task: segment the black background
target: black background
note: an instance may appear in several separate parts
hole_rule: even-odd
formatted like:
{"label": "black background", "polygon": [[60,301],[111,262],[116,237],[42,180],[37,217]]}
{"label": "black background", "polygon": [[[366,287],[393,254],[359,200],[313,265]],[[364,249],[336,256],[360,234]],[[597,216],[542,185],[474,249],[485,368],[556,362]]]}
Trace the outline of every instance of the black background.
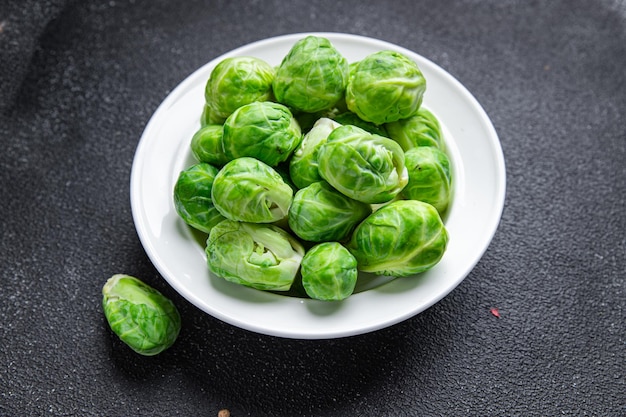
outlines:
{"label": "black background", "polygon": [[[493,1],[224,1],[160,0],[62,1],[4,0],[0,10],[0,416],[174,416],[216,416],[220,409],[229,408],[234,416],[463,416],[617,416],[626,414],[624,280],[626,264],[626,74],[626,2],[614,0]],[[433,60],[463,83],[482,104],[499,134],[506,160],[507,197],[500,227],[484,257],[458,288],[428,311],[388,329],[344,339],[306,341],[275,338],[238,329],[210,317],[179,296],[153,268],[136,235],[130,211],[129,182],[132,161],[139,138],[152,113],[174,87],[197,68],[230,49],[271,36],[306,31],[328,31],[361,34],[398,44]],[[174,347],[154,358],[135,355],[110,332],[100,306],[102,284],[116,272],[138,276],[173,299],[183,316],[183,329]],[[489,313],[493,306],[500,310],[500,319]]]}

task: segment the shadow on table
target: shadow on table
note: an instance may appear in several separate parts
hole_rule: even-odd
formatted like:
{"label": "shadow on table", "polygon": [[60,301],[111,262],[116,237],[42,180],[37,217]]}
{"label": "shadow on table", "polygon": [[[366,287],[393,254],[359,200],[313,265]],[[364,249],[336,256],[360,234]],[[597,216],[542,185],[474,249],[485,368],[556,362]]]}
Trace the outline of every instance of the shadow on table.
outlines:
{"label": "shadow on table", "polygon": [[332,411],[349,413],[360,403],[369,402],[374,398],[384,397],[381,392],[398,393],[398,386],[409,381],[401,381],[410,374],[413,384],[415,379],[431,379],[432,364],[438,360],[438,353],[445,356],[446,324],[441,325],[441,318],[435,318],[431,310],[417,317],[388,329],[354,337],[325,340],[294,340],[260,335],[230,326],[203,314],[192,317],[173,352],[189,386],[204,391],[211,401],[242,415],[256,415],[260,412],[269,415],[329,415]]}

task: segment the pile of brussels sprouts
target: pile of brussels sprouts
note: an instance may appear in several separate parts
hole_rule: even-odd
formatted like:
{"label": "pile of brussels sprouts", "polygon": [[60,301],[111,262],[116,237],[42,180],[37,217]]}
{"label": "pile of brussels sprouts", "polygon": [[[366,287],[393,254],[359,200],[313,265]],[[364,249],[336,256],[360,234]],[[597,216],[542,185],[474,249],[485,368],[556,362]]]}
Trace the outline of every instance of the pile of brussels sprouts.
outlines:
{"label": "pile of brussels sprouts", "polygon": [[287,291],[298,284],[310,298],[321,300],[343,300],[353,293],[360,271],[399,278],[424,272],[440,262],[449,238],[442,218],[450,203],[452,177],[438,119],[422,105],[427,82],[415,62],[399,52],[384,50],[370,55],[350,64],[326,37],[308,36],[296,42],[277,68],[256,57],[229,57],[218,63],[207,80],[200,129],[191,137],[190,149],[198,162],[180,173],[172,193],[177,213],[189,225],[207,234],[206,249],[208,268],[214,274],[229,281],[262,290]]}

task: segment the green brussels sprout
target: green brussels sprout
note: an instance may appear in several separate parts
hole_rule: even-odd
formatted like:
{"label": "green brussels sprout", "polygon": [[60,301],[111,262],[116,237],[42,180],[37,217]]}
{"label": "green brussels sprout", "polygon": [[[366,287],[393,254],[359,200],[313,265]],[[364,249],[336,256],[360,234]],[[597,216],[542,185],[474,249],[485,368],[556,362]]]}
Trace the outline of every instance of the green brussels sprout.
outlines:
{"label": "green brussels sprout", "polygon": [[240,222],[229,220],[224,220],[212,229],[207,240],[206,251],[208,267],[212,273],[229,281],[262,290],[287,291],[291,286],[299,269],[304,252],[302,245],[284,230],[271,224],[261,224]]}
{"label": "green brussels sprout", "polygon": [[239,107],[257,101],[266,101],[272,99],[272,85],[275,73],[274,68],[264,61],[255,57],[231,57],[220,61],[212,71],[205,87],[205,100],[210,109],[210,115],[213,120],[225,119]]}
{"label": "green brussels sprout", "polygon": [[349,78],[351,78],[354,74],[355,73],[360,61],[354,61],[349,63]]}
{"label": "green brussels sprout", "polygon": [[273,90],[276,100],[296,110],[311,113],[328,109],[343,98],[348,79],[348,62],[335,48],[327,38],[313,36],[307,36],[294,44],[277,69],[273,84]]}
{"label": "green brussels sprout", "polygon": [[418,147],[408,150],[405,154],[405,163],[407,167],[409,178],[408,185],[402,190],[402,195],[408,199],[419,200],[433,205],[441,215],[445,212],[449,204],[451,197],[451,182],[450,163],[449,159],[445,153],[437,148],[431,147]]}
{"label": "green brussels sprout", "polygon": [[288,210],[293,198],[293,189],[286,183],[278,172],[266,164],[254,158],[248,157],[241,157],[227,163],[216,175],[212,188],[212,200],[217,210],[225,217],[232,220],[257,223],[271,223],[282,219],[287,216]]}
{"label": "green brussels sprout", "polygon": [[322,179],[318,171],[318,162],[317,160],[319,148],[326,142],[327,138],[332,131],[341,125],[328,118],[320,118],[303,138],[301,142],[294,152],[289,162],[289,173],[294,184],[299,188],[303,188]]}
{"label": "green brussels sprout", "polygon": [[134,277],[122,274],[117,274],[109,278],[102,289],[102,304],[105,316],[112,331],[126,344],[137,353],[147,356],[153,356],[169,348],[177,339],[181,326],[181,319],[178,311],[172,302],[158,291]]}
{"label": "green brussels sprout", "polygon": [[361,119],[377,124],[387,123],[410,117],[415,114],[421,105],[426,87],[426,80],[415,62],[403,54],[394,51],[384,50],[369,55],[363,59],[354,67],[348,82],[346,93],[346,102],[349,110],[357,114]]}
{"label": "green brussels sprout", "polygon": [[348,237],[357,225],[372,212],[371,205],[349,198],[333,188],[323,180],[312,184],[296,192],[289,210],[288,217],[289,228],[301,239],[314,242],[333,241],[340,241]]}
{"label": "green brussels sprout", "polygon": [[420,108],[414,116],[394,122],[385,124],[389,137],[397,141],[402,147],[404,151],[420,146],[429,146],[444,149],[443,137],[438,119],[428,110],[424,108]]}
{"label": "green brussels sprout", "polygon": [[298,123],[288,108],[282,104],[271,102],[256,102],[240,107],[231,114],[224,123],[224,129],[222,141],[225,155],[231,159],[242,157],[253,157],[262,161],[271,166],[275,166],[281,162],[286,161],[302,139],[301,131]]}
{"label": "green brussels sprout", "polygon": [[365,130],[370,133],[375,134],[386,137],[389,137],[386,129],[384,125],[376,125],[370,122],[365,121],[360,118],[354,113],[348,111],[337,115],[332,117],[333,120],[342,125],[353,125]]}
{"label": "green brussels sprout", "polygon": [[415,200],[397,200],[378,209],[357,226],[347,247],[357,260],[359,270],[382,275],[400,277],[421,273],[431,268],[440,261],[445,251],[448,240],[448,233],[437,210],[430,204]]}
{"label": "green brussels sprout", "polygon": [[218,124],[209,124],[202,127],[193,135],[190,146],[193,155],[198,161],[208,163],[217,166],[222,166],[231,160],[224,154],[222,144],[223,126]]}
{"label": "green brussels sprout", "polygon": [[218,117],[216,116],[209,105],[205,103],[200,117],[200,123],[201,127],[212,124],[223,124],[226,118]]}
{"label": "green brussels sprout", "polygon": [[344,246],[337,242],[325,242],[313,246],[303,257],[301,264],[302,283],[306,293],[311,298],[324,301],[338,301],[346,299],[353,293],[358,277],[357,262],[355,258]]}
{"label": "green brussels sprout", "polygon": [[408,175],[404,162],[404,153],[399,144],[391,139],[372,134],[360,128],[350,125],[344,125],[333,130],[319,150],[318,159],[320,175],[331,185],[345,195],[356,200],[370,204],[387,202],[395,198],[408,182]]}
{"label": "green brussels sprout", "polygon": [[177,214],[189,225],[203,232],[208,233],[214,225],[225,219],[214,205],[211,194],[215,178],[218,172],[217,168],[207,163],[198,163],[180,172],[174,187],[174,204]]}

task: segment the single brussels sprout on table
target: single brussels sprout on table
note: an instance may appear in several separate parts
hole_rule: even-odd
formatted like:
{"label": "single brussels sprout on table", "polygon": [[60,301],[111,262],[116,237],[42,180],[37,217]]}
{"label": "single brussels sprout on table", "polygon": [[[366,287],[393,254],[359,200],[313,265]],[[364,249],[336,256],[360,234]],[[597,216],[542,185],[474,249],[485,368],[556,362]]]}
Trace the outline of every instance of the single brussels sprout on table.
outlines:
{"label": "single brussels sprout on table", "polygon": [[207,240],[206,251],[208,267],[212,273],[229,281],[262,290],[288,291],[291,287],[299,269],[305,251],[301,244],[283,229],[270,224],[259,224],[224,220],[212,229]]}
{"label": "single brussels sprout on table", "polygon": [[225,121],[222,142],[225,155],[232,160],[241,157],[253,157],[271,166],[275,166],[287,160],[300,143],[302,136],[299,125],[289,109],[280,103],[268,102],[255,102],[237,108]]}
{"label": "single brussels sprout on table", "polygon": [[370,205],[350,198],[337,191],[324,181],[320,181],[312,184],[296,192],[289,210],[288,219],[290,229],[300,238],[311,242],[340,241],[346,239],[356,226],[373,211]]}
{"label": "single brussels sprout on table", "polygon": [[337,242],[324,242],[314,246],[305,254],[301,264],[302,283],[307,295],[314,299],[326,301],[338,301],[346,299],[353,293],[358,277],[357,262],[353,255],[342,245]]}
{"label": "single brussels sprout on table", "polygon": [[285,183],[281,175],[274,169],[268,165],[254,158],[248,157],[242,157],[233,160],[226,164],[216,175],[213,183],[211,196],[216,209],[225,217],[231,220],[258,223],[270,223],[278,221],[286,217],[293,198],[293,189]]}
{"label": "single brussels sprout on table", "polygon": [[448,234],[439,214],[435,208],[430,204],[415,200],[397,200],[382,207],[373,213],[357,226],[347,247],[357,260],[359,271],[397,277],[409,276],[423,272],[431,268],[441,260],[447,246]]}
{"label": "single brussels sprout on table", "polygon": [[450,202],[451,196],[451,184],[450,161],[446,154],[437,148],[431,147],[417,147],[405,152],[405,163],[407,167],[409,178],[407,186],[403,189],[402,194],[407,199],[419,200],[433,205],[441,215],[445,212]]}
{"label": "single brussels sprout on table", "polygon": [[397,196],[408,182],[408,175],[404,161],[404,153],[399,144],[391,139],[372,134],[360,128],[350,125],[344,125],[333,130],[319,150],[318,159],[320,176],[346,196],[359,201],[371,204],[388,202]]}
{"label": "single brussels sprout on table", "polygon": [[348,79],[348,62],[335,48],[327,38],[312,36],[307,36],[294,44],[277,69],[273,84],[273,90],[276,100],[298,111],[313,113],[328,109],[334,105],[343,98]]}
{"label": "single brussels sprout on table", "polygon": [[193,135],[190,146],[193,155],[198,161],[208,163],[217,166],[222,166],[231,160],[224,153],[222,145],[223,126],[218,124],[209,124],[202,127]]}
{"label": "single brussels sprout on table", "polygon": [[181,326],[181,319],[178,311],[172,301],[153,288],[134,277],[122,274],[117,274],[108,279],[102,289],[102,303],[105,316],[112,331],[126,344],[137,353],[147,356],[155,355],[170,347],[177,339]]}
{"label": "single brussels sprout on table", "polygon": [[397,141],[402,147],[404,151],[417,147],[426,146],[439,148],[443,150],[445,148],[439,122],[435,115],[427,109],[421,107],[416,114],[408,118],[399,120],[385,125],[389,137]]}
{"label": "single brussels sprout on table", "polygon": [[215,178],[218,172],[217,168],[207,163],[198,163],[180,172],[174,187],[173,195],[175,210],[185,223],[205,233],[209,233],[212,227],[224,219],[213,203],[212,196],[212,189]]}
{"label": "single brussels sprout on table", "polygon": [[275,73],[274,68],[264,61],[255,57],[231,57],[220,61],[212,71],[205,87],[205,98],[206,104],[209,108],[205,109],[208,117],[214,124],[222,122],[239,107],[257,101],[266,101],[272,99],[272,85]]}
{"label": "single brussels sprout on table", "polygon": [[341,125],[328,118],[320,118],[303,138],[301,142],[294,152],[289,161],[289,174],[294,184],[299,188],[303,188],[311,184],[322,180],[318,170],[318,155],[319,149],[326,141],[331,132]]}
{"label": "single brussels sprout on table", "polygon": [[379,125],[410,117],[416,113],[421,105],[426,88],[426,80],[415,62],[403,54],[394,51],[384,50],[369,55],[357,63],[351,70],[346,92],[346,102],[349,110],[357,114],[361,119]]}

